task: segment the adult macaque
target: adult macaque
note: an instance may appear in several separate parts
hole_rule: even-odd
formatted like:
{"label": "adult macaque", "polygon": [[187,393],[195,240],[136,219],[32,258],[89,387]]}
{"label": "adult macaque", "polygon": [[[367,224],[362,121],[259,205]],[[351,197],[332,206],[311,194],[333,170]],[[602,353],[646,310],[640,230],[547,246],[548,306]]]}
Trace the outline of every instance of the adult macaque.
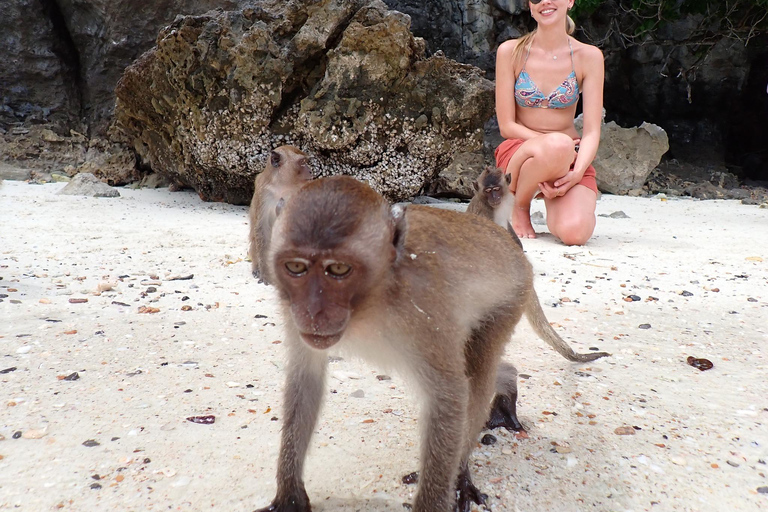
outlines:
{"label": "adult macaque", "polygon": [[510,217],[514,203],[514,196],[508,188],[511,181],[511,175],[505,173],[500,169],[486,168],[473,184],[475,193],[467,208],[466,212],[487,218],[504,228],[509,232],[518,245],[523,246],[510,223]]}
{"label": "adult macaque", "polygon": [[251,258],[253,275],[263,282],[270,284],[266,271],[266,267],[263,263],[267,254],[273,225],[276,215],[275,210],[280,199],[286,200],[303,185],[312,179],[312,173],[307,163],[307,155],[294,146],[286,145],[277,148],[271,152],[264,170],[256,178],[254,184],[254,193],[249,210],[250,226],[249,237],[250,241],[249,254]]}
{"label": "adult macaque", "polygon": [[277,475],[277,493],[271,505],[260,512],[306,512],[312,510],[303,483],[303,465],[323,399],[329,351],[351,353],[404,372],[423,394],[420,482],[413,507],[414,512],[446,512],[454,510],[458,498],[459,510],[469,510],[470,502],[483,503],[484,497],[471,482],[468,462],[479,433],[487,419],[501,353],[524,312],[530,317],[536,332],[562,353],[574,353],[546,322],[532,287],[533,276],[530,264],[508,233],[481,217],[414,205],[392,210],[386,200],[368,186],[347,176],[318,179],[302,187],[282,208],[275,223],[269,255],[269,273],[278,291],[285,321],[287,358],[282,436]]}

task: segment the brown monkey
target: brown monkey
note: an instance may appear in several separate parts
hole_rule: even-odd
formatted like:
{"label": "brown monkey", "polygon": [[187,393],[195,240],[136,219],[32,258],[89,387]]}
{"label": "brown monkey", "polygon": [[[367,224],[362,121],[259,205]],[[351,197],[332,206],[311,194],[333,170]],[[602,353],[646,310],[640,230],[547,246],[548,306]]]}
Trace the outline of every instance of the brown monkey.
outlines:
{"label": "brown monkey", "polygon": [[280,199],[287,199],[304,184],[312,179],[312,173],[307,163],[307,155],[294,146],[285,145],[279,147],[272,151],[267,161],[265,169],[255,178],[254,187],[254,193],[249,210],[250,226],[249,238],[250,242],[249,253],[252,261],[252,273],[261,282],[270,283],[263,263],[267,254],[273,225],[275,218],[275,210]]}
{"label": "brown monkey", "polygon": [[484,498],[470,480],[468,461],[478,434],[487,420],[499,360],[516,324],[526,312],[538,334],[563,353],[574,353],[546,322],[532,287],[533,272],[522,251],[503,229],[477,216],[413,205],[401,210],[391,209],[386,200],[366,185],[350,177],[338,176],[312,181],[300,189],[283,207],[276,220],[268,258],[269,272],[278,291],[285,322],[288,357],[284,395],[284,417],[277,475],[277,492],[272,504],[260,512],[306,512],[312,510],[303,483],[303,464],[324,396],[328,351],[340,350],[395,367],[410,375],[425,397],[422,419],[425,423],[421,452],[420,483],[413,508],[414,512],[449,512],[458,498],[459,510],[469,510],[470,502],[482,503]]}
{"label": "brown monkey", "polygon": [[[514,206],[514,196],[509,190],[511,176],[499,168],[486,168],[473,184],[476,192],[468,207],[466,212],[484,217],[491,220],[508,231],[517,245],[522,249],[522,243],[509,222],[511,211]],[[516,415],[517,383],[517,370],[512,364],[504,363],[499,367],[497,382],[497,392],[486,427],[495,428],[503,426],[510,430],[524,430]],[[551,336],[544,336],[552,347],[567,359],[574,362],[588,362],[607,355],[604,351],[590,354],[577,354],[566,344],[559,341]],[[541,310],[541,318],[545,314]]]}
{"label": "brown monkey", "polygon": [[488,218],[508,231],[518,245],[522,248],[522,244],[512,227],[509,220],[514,204],[514,196],[510,191],[511,175],[505,173],[502,169],[486,168],[473,184],[475,193],[465,212]]}

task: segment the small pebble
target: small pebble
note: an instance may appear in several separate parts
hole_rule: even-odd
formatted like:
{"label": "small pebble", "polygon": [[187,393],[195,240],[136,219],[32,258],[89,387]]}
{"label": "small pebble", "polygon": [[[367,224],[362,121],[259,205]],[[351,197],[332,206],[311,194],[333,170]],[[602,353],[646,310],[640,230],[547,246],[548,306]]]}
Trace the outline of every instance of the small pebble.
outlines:
{"label": "small pebble", "polygon": [[22,434],[21,430],[16,432],[14,432],[14,434],[12,436],[13,439],[17,439],[21,438]]}
{"label": "small pebble", "polygon": [[24,354],[29,352],[31,350],[31,346],[27,345],[25,346],[23,346],[16,350],[16,353],[20,354]]}
{"label": "small pebble", "polygon": [[497,442],[497,438],[491,434],[485,434],[481,439],[481,444],[488,446],[493,445]]}
{"label": "small pebble", "polygon": [[209,425],[215,423],[215,415],[207,415],[205,416],[199,416],[187,417],[186,420],[194,423],[203,424]]}
{"label": "small pebble", "polygon": [[419,472],[413,472],[411,473],[406,475],[402,477],[402,483],[406,484],[407,485],[414,484],[418,483],[419,476]]}
{"label": "small pebble", "polygon": [[365,393],[362,389],[358,389],[350,394],[351,397],[356,398],[363,398],[365,397]]}
{"label": "small pebble", "polygon": [[756,489],[758,493],[763,494],[768,494],[768,486],[761,486]]}
{"label": "small pebble", "polygon": [[726,463],[733,467],[739,467],[739,464],[730,460],[727,460]]}
{"label": "small pebble", "polygon": [[693,296],[693,293],[692,293],[688,291],[684,290],[679,294],[685,297],[688,297]]}
{"label": "small pebble", "polygon": [[686,361],[691,366],[700,370],[701,371],[705,371],[713,368],[713,364],[710,360],[701,358],[694,358],[693,356],[689,356]]}
{"label": "small pebble", "polygon": [[39,439],[45,436],[46,435],[46,431],[37,429],[38,430],[30,430],[23,433],[22,437],[26,439]]}
{"label": "small pebble", "polygon": [[97,483],[92,483],[90,486],[91,489],[100,489],[102,488],[101,484]]}
{"label": "small pebble", "polygon": [[635,429],[630,426],[622,426],[622,427],[615,428],[614,433],[618,435],[635,435],[636,432]]}
{"label": "small pebble", "polygon": [[100,443],[92,439],[90,439],[83,442],[82,445],[88,447],[93,447],[98,446],[101,444]]}
{"label": "small pebble", "polygon": [[641,324],[637,327],[640,329],[642,329],[646,330],[651,328],[651,324],[645,323],[646,324]]}

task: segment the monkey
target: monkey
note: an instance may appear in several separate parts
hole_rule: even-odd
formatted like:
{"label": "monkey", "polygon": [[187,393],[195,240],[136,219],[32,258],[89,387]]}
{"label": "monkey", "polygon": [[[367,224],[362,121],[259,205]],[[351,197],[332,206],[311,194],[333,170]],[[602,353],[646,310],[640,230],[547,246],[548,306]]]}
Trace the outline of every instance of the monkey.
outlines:
{"label": "monkey", "polygon": [[250,206],[249,216],[250,224],[249,237],[250,243],[249,252],[252,262],[252,274],[260,281],[270,285],[265,265],[263,263],[269,248],[269,243],[275,216],[275,210],[278,203],[281,199],[287,199],[304,184],[312,179],[312,172],[307,163],[307,155],[294,146],[286,145],[277,148],[271,152],[264,169],[254,180],[254,192]]}
{"label": "monkey", "polygon": [[473,184],[475,193],[467,208],[466,212],[488,218],[508,231],[518,245],[522,248],[522,244],[512,227],[509,220],[514,204],[514,196],[510,191],[511,175],[504,173],[503,169],[493,168],[486,168]]}
{"label": "monkey", "polygon": [[469,457],[488,415],[499,361],[517,323],[525,312],[537,333],[562,353],[578,356],[557,334],[545,319],[533,287],[533,268],[507,232],[489,220],[473,215],[416,205],[391,208],[386,199],[365,184],[345,175],[311,180],[286,201],[277,214],[267,260],[285,323],[286,371],[283,420],[277,474],[277,492],[271,504],[257,512],[308,512],[312,510],[303,482],[303,468],[310,440],[319,416],[326,382],[328,354],[347,352],[399,370],[412,380],[423,395],[420,481],[413,506],[413,512],[447,512],[454,509],[469,510],[470,502],[484,503],[485,497],[474,485],[469,474]]}
{"label": "monkey", "polygon": [[[473,184],[476,192],[467,208],[466,213],[478,215],[491,220],[508,231],[517,245],[522,249],[522,243],[514,231],[509,220],[511,211],[514,205],[514,195],[508,190],[512,178],[501,169],[488,167],[484,170]],[[524,429],[516,415],[517,385],[517,369],[509,363],[503,363],[499,368],[496,386],[497,390],[486,427],[490,429],[504,426],[509,430],[520,431]],[[590,354],[577,354],[565,345],[555,342],[552,346],[569,361],[576,362],[585,362],[594,360],[609,354],[603,352]]]}

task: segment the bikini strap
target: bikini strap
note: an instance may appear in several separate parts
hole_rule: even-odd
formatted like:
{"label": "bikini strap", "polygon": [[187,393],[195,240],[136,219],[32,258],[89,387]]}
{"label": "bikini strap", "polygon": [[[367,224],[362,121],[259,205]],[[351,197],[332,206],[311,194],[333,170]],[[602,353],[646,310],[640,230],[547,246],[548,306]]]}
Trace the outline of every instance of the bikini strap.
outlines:
{"label": "bikini strap", "polygon": [[522,70],[521,68],[521,74],[524,70],[525,71],[528,58],[530,54],[530,50],[532,45],[534,36],[533,36],[527,46],[528,46],[525,59],[524,62]]}
{"label": "bikini strap", "polygon": [[568,42],[570,50],[570,54],[572,63],[572,70],[575,74],[575,64],[574,59],[573,50],[570,39],[569,37]]}

